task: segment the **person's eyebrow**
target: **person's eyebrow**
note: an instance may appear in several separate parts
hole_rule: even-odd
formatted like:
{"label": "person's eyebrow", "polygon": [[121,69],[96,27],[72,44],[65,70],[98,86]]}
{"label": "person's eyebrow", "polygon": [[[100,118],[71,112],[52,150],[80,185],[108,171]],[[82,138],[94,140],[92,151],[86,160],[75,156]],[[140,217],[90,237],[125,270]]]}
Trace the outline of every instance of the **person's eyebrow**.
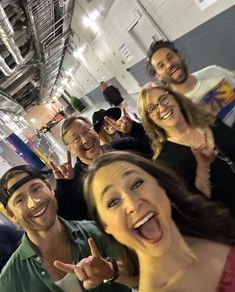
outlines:
{"label": "person's eyebrow", "polygon": [[[101,194],[101,199],[102,201],[105,194],[106,193],[108,193],[106,192],[114,186],[111,184],[110,184],[106,186],[105,187],[102,191]],[[134,173],[137,173],[137,171],[133,170],[128,170],[124,172],[121,176],[124,178]]]}
{"label": "person's eyebrow", "polygon": [[24,192],[21,192],[15,195],[13,194],[10,198],[12,202],[12,205],[15,206],[18,199],[19,199],[24,196]]}
{"label": "person's eyebrow", "polygon": [[39,184],[40,186],[41,184],[41,183],[37,181],[37,182],[32,183],[29,187],[30,190],[32,190],[35,186]]}
{"label": "person's eyebrow", "polygon": [[169,57],[170,56],[174,54],[172,52],[168,52],[166,56],[167,57]]}
{"label": "person's eyebrow", "polygon": [[159,64],[163,63],[164,59],[168,58],[170,56],[174,54],[172,52],[168,52],[163,59],[159,60],[157,63],[158,66]]}
{"label": "person's eyebrow", "polygon": [[25,194],[22,192],[17,194],[11,199],[13,199],[13,203],[22,196]]}
{"label": "person's eyebrow", "polygon": [[[22,191],[22,192],[19,193],[15,195],[13,193],[13,198],[12,196],[13,202],[19,198],[20,197],[24,195],[26,193]],[[31,190],[37,185],[42,183],[38,181],[37,181],[33,183],[29,186],[30,191]],[[27,191],[26,192],[27,194]]]}

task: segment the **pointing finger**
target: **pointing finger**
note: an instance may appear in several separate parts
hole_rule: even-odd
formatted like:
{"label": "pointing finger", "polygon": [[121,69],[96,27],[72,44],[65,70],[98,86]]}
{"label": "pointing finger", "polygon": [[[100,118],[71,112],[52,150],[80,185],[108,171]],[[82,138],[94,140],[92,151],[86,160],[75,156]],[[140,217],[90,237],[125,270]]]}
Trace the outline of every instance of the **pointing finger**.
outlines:
{"label": "pointing finger", "polygon": [[59,269],[67,273],[72,273],[74,272],[74,268],[77,266],[72,264],[67,264],[63,262],[57,260],[54,262],[54,266]]}
{"label": "pointing finger", "polygon": [[117,125],[116,121],[113,120],[107,116],[105,116],[104,119],[108,124],[117,130],[118,130],[118,125]]}
{"label": "pointing finger", "polygon": [[124,106],[121,108],[121,117],[129,117],[129,116]]}
{"label": "pointing finger", "polygon": [[63,179],[63,175],[58,167],[56,167],[56,165],[51,161],[50,160],[50,165],[52,169],[54,177],[56,178],[54,179]]}
{"label": "pointing finger", "polygon": [[72,164],[71,153],[68,149],[67,154],[67,164],[71,166]]}
{"label": "pointing finger", "polygon": [[57,171],[57,168],[53,161],[49,160],[51,161],[49,162],[51,167],[53,171]]}
{"label": "pointing finger", "polygon": [[92,256],[95,257],[101,257],[100,253],[93,239],[91,237],[90,239],[89,237],[88,242],[91,252]]}

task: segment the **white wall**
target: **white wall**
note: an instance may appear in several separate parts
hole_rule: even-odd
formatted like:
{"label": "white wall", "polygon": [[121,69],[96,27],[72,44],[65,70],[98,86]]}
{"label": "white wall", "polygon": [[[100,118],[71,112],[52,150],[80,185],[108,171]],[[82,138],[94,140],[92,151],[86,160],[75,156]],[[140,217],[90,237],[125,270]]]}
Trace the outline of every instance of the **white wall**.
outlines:
{"label": "white wall", "polygon": [[235,0],[219,0],[206,9],[202,11],[200,9],[197,5],[195,0],[169,0],[161,1],[162,5],[156,4],[160,1],[153,0],[151,1],[144,1],[150,3],[146,7],[153,17],[158,23],[166,34],[169,39],[174,40],[179,37],[190,31],[211,18],[222,12],[235,4]]}
{"label": "white wall", "polygon": [[[72,24],[72,29],[78,37],[73,40],[76,47],[87,45],[82,58],[79,61],[81,65],[74,75],[84,88],[85,92],[88,92],[95,88],[102,79],[107,80],[116,77],[121,84],[130,93],[136,92],[139,88],[137,83],[133,77],[128,73],[126,69],[146,57],[147,49],[154,38],[161,38],[161,35],[157,29],[156,25],[151,21],[150,16],[161,29],[169,40],[174,40],[195,28],[235,4],[235,0],[219,0],[203,11],[201,11],[194,0],[140,0],[149,14],[144,13],[140,6],[137,4],[138,0],[114,0],[111,4],[106,1],[95,1],[91,2],[94,9],[97,2],[96,8],[101,10],[101,15],[96,22],[99,28],[98,32],[94,32],[90,28],[82,26],[82,16],[87,14],[80,8],[84,1],[75,1],[75,9]],[[126,58],[120,51],[120,47],[124,45],[132,57]],[[135,27],[128,32],[128,29],[133,25]],[[106,12],[102,14],[102,8]],[[86,4],[86,9],[90,6]],[[71,86],[68,90],[72,91]],[[134,24],[138,20],[138,24]]]}

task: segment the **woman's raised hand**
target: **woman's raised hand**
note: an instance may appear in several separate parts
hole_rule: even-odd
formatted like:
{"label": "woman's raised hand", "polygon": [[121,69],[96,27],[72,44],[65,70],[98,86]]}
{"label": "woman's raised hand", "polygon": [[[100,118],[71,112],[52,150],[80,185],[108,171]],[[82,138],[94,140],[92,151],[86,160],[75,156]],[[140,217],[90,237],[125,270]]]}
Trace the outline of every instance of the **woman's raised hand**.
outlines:
{"label": "woman's raised hand", "polygon": [[209,136],[209,133],[205,130],[203,134],[203,142],[200,146],[196,147],[192,146],[191,148],[192,152],[194,155],[197,162],[197,166],[200,168],[204,168],[209,169],[211,164],[217,156],[218,155],[218,151],[215,148],[213,144],[210,140],[208,136]]}
{"label": "woman's raised hand", "polygon": [[71,154],[69,150],[67,152],[67,162],[61,165],[57,166],[51,161],[50,160],[50,165],[52,169],[55,179],[63,179],[70,180],[74,179],[74,168],[72,167],[72,163]]}
{"label": "woman's raised hand", "polygon": [[206,130],[203,134],[204,136],[204,143],[200,144],[202,145],[198,147],[191,147],[192,153],[194,154],[197,164],[196,170],[195,185],[201,192],[205,194],[206,197],[210,198],[211,196],[211,189],[210,172],[210,168],[211,164],[214,160],[218,154],[218,152],[214,147],[213,139],[208,139],[208,134]]}
{"label": "woman's raised hand", "polygon": [[116,121],[107,116],[104,117],[105,121],[112,127],[118,131],[119,131],[126,134],[130,133],[130,132],[132,128],[133,122],[129,115],[124,107],[122,107],[121,110],[121,117]]}

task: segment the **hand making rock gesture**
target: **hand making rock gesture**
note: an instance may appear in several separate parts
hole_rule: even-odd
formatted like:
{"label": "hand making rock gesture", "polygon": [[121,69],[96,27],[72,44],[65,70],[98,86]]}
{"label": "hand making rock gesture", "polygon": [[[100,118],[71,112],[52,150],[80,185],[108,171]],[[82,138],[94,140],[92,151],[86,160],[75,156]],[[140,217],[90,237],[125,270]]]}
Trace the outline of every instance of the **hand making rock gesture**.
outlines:
{"label": "hand making rock gesture", "polygon": [[192,152],[194,155],[197,162],[198,167],[202,168],[209,169],[212,162],[214,161],[218,154],[218,150],[214,147],[214,143],[212,139],[211,134],[210,132],[205,130],[202,134],[203,136],[203,141],[200,146],[194,147],[192,146],[191,148]]}
{"label": "hand making rock gesture", "polygon": [[126,110],[123,106],[121,109],[121,117],[116,121],[107,116],[104,117],[105,121],[112,127],[118,131],[119,131],[126,134],[130,133],[130,132],[132,128],[133,122],[132,120],[126,111]]}
{"label": "hand making rock gesture", "polygon": [[104,279],[108,279],[113,276],[113,272],[112,264],[103,258],[102,258],[96,245],[93,239],[89,237],[88,242],[90,248],[91,254],[89,257],[83,259],[76,264],[67,264],[60,261],[55,261],[54,264],[55,267],[67,273],[75,273],[79,279],[79,280],[83,282],[84,289],[91,289],[96,287],[102,283]]}
{"label": "hand making rock gesture", "polygon": [[50,162],[51,167],[54,175],[55,179],[64,179],[69,180],[74,179],[74,169],[72,166],[71,152],[69,151],[67,151],[67,162],[66,162],[61,165],[57,166],[51,161]]}

